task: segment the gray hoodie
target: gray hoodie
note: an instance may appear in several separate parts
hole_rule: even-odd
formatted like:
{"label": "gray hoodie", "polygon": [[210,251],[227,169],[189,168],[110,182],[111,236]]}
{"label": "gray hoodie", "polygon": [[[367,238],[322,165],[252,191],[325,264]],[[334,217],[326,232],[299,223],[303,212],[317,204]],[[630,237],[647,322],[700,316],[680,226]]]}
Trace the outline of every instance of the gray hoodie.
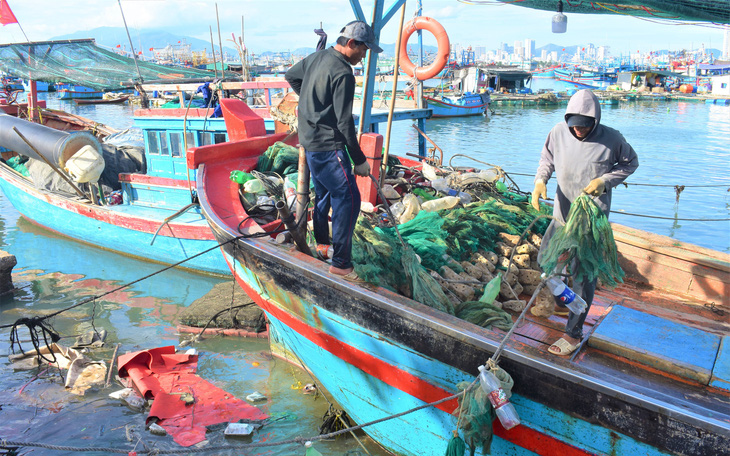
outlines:
{"label": "gray hoodie", "polygon": [[[565,121],[558,124],[550,131],[543,148],[535,179],[547,183],[554,171],[557,176],[557,191],[554,203],[553,217],[560,223],[565,223],[571,204],[581,193],[592,179],[601,178],[605,183],[605,193],[595,200],[597,204],[608,217],[611,203],[612,189],[621,183],[638,168],[639,164],[637,155],[618,130],[600,124],[601,114],[599,99],[588,89],[579,91],[571,97],[566,110]],[[568,127],[567,120],[574,113],[595,118],[594,128],[586,138],[579,140]]]}

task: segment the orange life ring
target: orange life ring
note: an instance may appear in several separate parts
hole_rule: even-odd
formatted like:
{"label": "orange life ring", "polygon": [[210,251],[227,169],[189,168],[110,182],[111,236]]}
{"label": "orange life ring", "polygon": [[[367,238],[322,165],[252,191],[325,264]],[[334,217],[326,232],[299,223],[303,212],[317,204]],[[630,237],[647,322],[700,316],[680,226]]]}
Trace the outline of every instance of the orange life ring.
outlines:
{"label": "orange life ring", "polygon": [[[443,26],[434,19],[427,17],[419,16],[410,21],[405,26],[401,38],[401,45],[399,57],[401,69],[410,76],[422,81],[436,76],[445,66],[448,61],[450,53],[450,44],[448,36]],[[409,59],[407,51],[408,40],[415,30],[426,30],[432,33],[437,40],[438,48],[436,57],[432,63],[425,67],[415,67],[414,63]]]}

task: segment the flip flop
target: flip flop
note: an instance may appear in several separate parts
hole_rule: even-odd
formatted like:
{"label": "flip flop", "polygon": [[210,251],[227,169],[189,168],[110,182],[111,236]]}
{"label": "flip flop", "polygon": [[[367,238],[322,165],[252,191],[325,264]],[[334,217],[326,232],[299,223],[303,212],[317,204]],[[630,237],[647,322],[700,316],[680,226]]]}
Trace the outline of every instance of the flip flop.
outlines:
{"label": "flip flop", "polygon": [[569,342],[563,338],[561,338],[551,345],[548,349],[549,353],[559,356],[568,356],[574,352],[578,348],[579,344],[574,345]]}
{"label": "flip flop", "polygon": [[356,284],[363,285],[367,283],[366,281],[360,278],[354,270],[349,273],[345,275],[339,276],[341,277],[345,280]]}

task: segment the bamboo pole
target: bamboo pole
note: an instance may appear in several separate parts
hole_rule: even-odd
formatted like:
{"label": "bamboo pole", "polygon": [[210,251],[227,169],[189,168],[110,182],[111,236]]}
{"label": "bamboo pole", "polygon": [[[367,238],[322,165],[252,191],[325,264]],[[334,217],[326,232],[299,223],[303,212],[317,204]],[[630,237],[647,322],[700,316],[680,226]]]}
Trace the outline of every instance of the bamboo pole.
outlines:
{"label": "bamboo pole", "polygon": [[217,80],[218,77],[217,72],[217,65],[216,61],[214,44],[212,30],[212,26],[209,26],[210,34],[210,38],[212,51],[212,55],[214,66],[214,76]]}
{"label": "bamboo pole", "polygon": [[401,8],[401,14],[396,44],[396,48],[394,67],[394,72],[391,101],[387,122],[385,146],[380,166],[381,166],[379,177],[380,182],[377,184],[382,187],[387,167],[392,124],[395,106],[396,104],[396,94],[398,78],[400,51],[406,5],[405,0]]}

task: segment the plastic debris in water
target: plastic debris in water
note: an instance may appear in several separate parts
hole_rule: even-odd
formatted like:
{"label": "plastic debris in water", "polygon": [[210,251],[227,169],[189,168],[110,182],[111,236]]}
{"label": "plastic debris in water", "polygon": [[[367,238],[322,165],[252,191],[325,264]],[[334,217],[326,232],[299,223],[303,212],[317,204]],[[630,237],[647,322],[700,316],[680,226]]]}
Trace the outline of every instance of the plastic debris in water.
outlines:
{"label": "plastic debris in water", "polygon": [[165,429],[161,426],[155,423],[151,423],[149,427],[149,431],[154,435],[160,436],[164,436],[168,434],[167,433]]}
{"label": "plastic debris in water", "polygon": [[254,392],[245,397],[250,402],[258,402],[266,400],[267,398],[266,396],[258,392]]}
{"label": "plastic debris in water", "polygon": [[317,389],[316,385],[312,384],[306,384],[301,389],[304,394],[312,394],[316,392],[318,390]]}
{"label": "plastic debris in water", "polygon": [[229,423],[224,432],[224,435],[229,436],[248,436],[253,432],[254,428],[253,424],[245,423]]}

